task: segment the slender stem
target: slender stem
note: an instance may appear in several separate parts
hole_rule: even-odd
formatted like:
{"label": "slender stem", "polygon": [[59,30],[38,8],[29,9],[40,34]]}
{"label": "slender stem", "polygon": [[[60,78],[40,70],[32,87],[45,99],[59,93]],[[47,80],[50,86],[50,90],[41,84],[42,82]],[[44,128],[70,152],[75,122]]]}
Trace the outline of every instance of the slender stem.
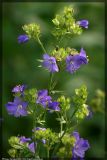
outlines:
{"label": "slender stem", "polygon": [[46,51],[39,37],[37,37],[38,42],[40,45],[44,53],[46,53]]}
{"label": "slender stem", "polygon": [[[70,120],[67,125],[64,132],[59,139],[60,143],[57,144],[53,152],[53,157],[54,155],[54,154],[58,149],[61,143],[61,139],[62,139],[66,132],[69,127],[69,125],[71,121],[71,120]],[[71,117],[71,119],[72,119],[75,114],[77,110],[77,108],[73,113]]]}
{"label": "slender stem", "polygon": [[50,73],[50,77],[49,88],[49,92],[51,92],[53,79],[53,73]]}
{"label": "slender stem", "polygon": [[69,124],[70,124],[72,119],[76,112],[77,112],[78,108],[76,109],[75,109],[71,117],[70,118]]}
{"label": "slender stem", "polygon": [[47,158],[49,158],[49,148],[47,146]]}
{"label": "slender stem", "polygon": [[33,127],[36,127],[36,122],[37,124],[36,119],[36,107],[34,107],[33,118]]}
{"label": "slender stem", "polygon": [[61,134],[62,136],[63,127],[63,123],[61,123]]}
{"label": "slender stem", "polygon": [[62,135],[59,139],[60,143],[57,143],[57,144],[52,154],[54,157],[54,154],[58,149],[61,143],[61,139],[62,139],[66,132],[66,128],[64,132]]}

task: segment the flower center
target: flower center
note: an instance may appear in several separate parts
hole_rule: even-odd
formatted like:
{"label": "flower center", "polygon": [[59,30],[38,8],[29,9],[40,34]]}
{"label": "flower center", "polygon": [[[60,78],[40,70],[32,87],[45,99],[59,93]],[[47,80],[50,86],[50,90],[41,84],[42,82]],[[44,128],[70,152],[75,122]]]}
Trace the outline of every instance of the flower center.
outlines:
{"label": "flower center", "polygon": [[22,105],[18,105],[18,110],[23,108],[23,106]]}

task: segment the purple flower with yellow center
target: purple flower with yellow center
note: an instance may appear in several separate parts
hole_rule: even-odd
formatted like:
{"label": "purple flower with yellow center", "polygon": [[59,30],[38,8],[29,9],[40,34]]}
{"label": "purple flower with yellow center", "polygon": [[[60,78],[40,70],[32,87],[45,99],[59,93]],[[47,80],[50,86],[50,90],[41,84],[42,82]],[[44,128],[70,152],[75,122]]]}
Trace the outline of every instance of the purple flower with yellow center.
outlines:
{"label": "purple flower with yellow center", "polygon": [[27,107],[28,103],[23,101],[22,100],[21,98],[17,97],[15,97],[13,102],[9,102],[6,104],[6,108],[8,112],[10,115],[14,115],[15,117],[26,116],[28,114],[27,111]]}
{"label": "purple flower with yellow center", "polygon": [[79,137],[79,133],[77,132],[73,132],[72,136],[73,135],[75,137],[76,141],[74,145],[74,146],[73,150],[72,148],[73,158],[84,158],[85,156],[85,151],[87,151],[90,147],[89,142],[88,144],[88,140],[84,140],[84,139]]}
{"label": "purple flower with yellow center", "polygon": [[19,85],[15,86],[12,90],[12,92],[17,93],[22,93],[22,95],[27,86],[25,85]]}
{"label": "purple flower with yellow center", "polygon": [[50,102],[48,106],[49,109],[56,111],[60,111],[59,102]]}
{"label": "purple flower with yellow center", "polygon": [[52,99],[49,95],[48,97],[48,91],[46,90],[39,90],[37,96],[37,98],[36,103],[41,105],[45,108],[51,100]]}
{"label": "purple flower with yellow center", "polygon": [[56,61],[55,57],[49,56],[48,54],[44,54],[43,57],[43,59],[42,66],[49,70],[49,72],[53,72],[51,73],[58,72],[59,71]]}
{"label": "purple flower with yellow center", "polygon": [[72,74],[73,73],[80,68],[81,65],[85,64],[89,63],[88,62],[85,50],[82,48],[81,47],[80,53],[75,55],[70,55],[66,57],[66,70],[70,73]]}
{"label": "purple flower with yellow center", "polygon": [[[20,136],[22,137],[18,137],[20,138],[20,142],[23,143],[27,143],[32,140],[30,139],[32,138],[27,138],[24,136]],[[29,144],[28,144],[28,148],[31,152],[35,153],[35,143],[33,142]]]}
{"label": "purple flower with yellow center", "polygon": [[89,23],[88,20],[79,20],[81,21],[77,21],[77,24],[82,27],[84,28],[88,28]]}
{"label": "purple flower with yellow center", "polygon": [[29,39],[28,35],[25,34],[23,35],[18,36],[18,43],[26,43]]}

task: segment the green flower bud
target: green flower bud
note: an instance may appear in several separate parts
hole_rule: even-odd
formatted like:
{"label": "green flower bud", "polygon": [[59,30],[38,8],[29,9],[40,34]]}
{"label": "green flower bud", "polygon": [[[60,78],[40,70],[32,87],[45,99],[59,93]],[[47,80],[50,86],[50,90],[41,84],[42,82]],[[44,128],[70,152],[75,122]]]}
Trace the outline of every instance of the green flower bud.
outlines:
{"label": "green flower bud", "polygon": [[14,145],[19,144],[20,141],[18,137],[13,136],[11,137],[10,138],[8,141],[9,143],[13,148]]}
{"label": "green flower bud", "polygon": [[68,54],[68,55],[72,54],[70,55],[76,55],[80,53],[76,50],[77,49],[67,47],[66,50],[66,51]]}
{"label": "green flower bud", "polygon": [[71,158],[72,156],[72,154],[71,147],[61,147],[57,153],[57,155],[58,157],[63,159],[67,158]]}
{"label": "green flower bud", "polygon": [[106,97],[105,96],[105,95],[104,91],[100,90],[101,89],[97,89],[96,92],[96,96],[102,98]]}
{"label": "green flower bud", "polygon": [[71,145],[74,146],[76,139],[75,141],[75,137],[68,135],[70,134],[65,134],[62,139],[62,142],[64,145],[71,146]]}
{"label": "green flower bud", "polygon": [[65,147],[61,147],[63,148],[60,148],[57,154],[58,157],[63,158],[65,157],[66,148]]}
{"label": "green flower bud", "polygon": [[63,48],[59,48],[58,50],[54,49],[51,53],[51,55],[55,57],[57,61],[61,61],[65,59],[67,55],[67,53],[65,49]]}
{"label": "green flower bud", "polygon": [[83,119],[87,116],[89,115],[88,105],[84,104],[80,107],[79,108],[75,114],[75,117],[78,119]]}
{"label": "green flower bud", "polygon": [[12,158],[16,158],[15,157],[17,153],[17,150],[13,149],[9,149],[8,153]]}
{"label": "green flower bud", "polygon": [[72,55],[74,55],[79,54],[77,50],[73,48],[71,48],[67,47],[69,48],[64,49],[66,48],[62,48],[54,49],[51,53],[51,55],[55,57],[57,61],[60,61],[65,60],[66,57],[71,54]]}
{"label": "green flower bud", "polygon": [[70,6],[71,7],[65,7],[64,9],[64,13],[65,15],[71,13],[69,14],[73,14],[74,13],[74,9]]}
{"label": "green flower bud", "polygon": [[75,97],[74,95],[73,99],[74,104],[76,107],[81,106],[86,103],[88,93],[87,92],[87,87],[84,85],[82,86],[78,89],[75,89]]}
{"label": "green flower bud", "polygon": [[37,95],[37,91],[34,87],[33,89],[26,90],[24,93],[25,96],[24,97],[25,100],[31,102],[31,103],[35,103]]}
{"label": "green flower bud", "polygon": [[45,139],[46,141],[46,145],[49,144],[50,145],[51,144],[52,145],[58,141],[58,135],[57,134],[53,132],[52,132],[49,128],[45,130],[39,129],[41,130],[35,130],[34,134],[35,138],[35,139],[40,140],[41,140]]}
{"label": "green flower bud", "polygon": [[14,136],[10,137],[10,139],[8,141],[11,147],[13,147],[15,149],[21,149],[25,146],[24,145],[20,143],[20,139],[17,137]]}
{"label": "green flower bud", "polygon": [[57,26],[60,24],[59,19],[60,21],[60,16],[58,15],[56,15],[56,18],[51,21]]}
{"label": "green flower bud", "polygon": [[65,96],[60,96],[62,97],[59,97],[57,101],[60,103],[61,110],[64,111],[68,110],[70,107],[70,98],[65,98]]}
{"label": "green flower bud", "polygon": [[78,25],[73,17],[73,13],[74,11],[72,7],[65,7],[63,13],[62,13],[58,15],[56,15],[56,16],[52,21],[55,26],[55,30],[53,31],[53,35],[57,37],[58,38],[62,37],[60,36],[68,35],[77,34],[81,34],[82,32],[82,28]]}
{"label": "green flower bud", "polygon": [[25,25],[22,27],[23,29],[29,37],[30,38],[34,38],[34,39],[40,36],[40,26],[37,24],[33,23],[31,24]]}
{"label": "green flower bud", "polygon": [[93,111],[96,112],[98,111],[104,113],[105,103],[105,95],[104,91],[103,91],[99,89],[98,89],[95,91],[95,95],[93,99],[91,100],[90,105]]}

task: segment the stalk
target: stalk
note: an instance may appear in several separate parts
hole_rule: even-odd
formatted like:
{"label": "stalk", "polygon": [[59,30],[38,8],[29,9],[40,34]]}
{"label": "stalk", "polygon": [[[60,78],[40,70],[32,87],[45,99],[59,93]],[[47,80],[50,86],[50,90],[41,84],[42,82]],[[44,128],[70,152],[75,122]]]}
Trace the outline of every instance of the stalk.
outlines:
{"label": "stalk", "polygon": [[41,41],[39,37],[37,37],[38,42],[42,49],[45,54],[46,52],[46,51],[44,47],[42,42]]}

